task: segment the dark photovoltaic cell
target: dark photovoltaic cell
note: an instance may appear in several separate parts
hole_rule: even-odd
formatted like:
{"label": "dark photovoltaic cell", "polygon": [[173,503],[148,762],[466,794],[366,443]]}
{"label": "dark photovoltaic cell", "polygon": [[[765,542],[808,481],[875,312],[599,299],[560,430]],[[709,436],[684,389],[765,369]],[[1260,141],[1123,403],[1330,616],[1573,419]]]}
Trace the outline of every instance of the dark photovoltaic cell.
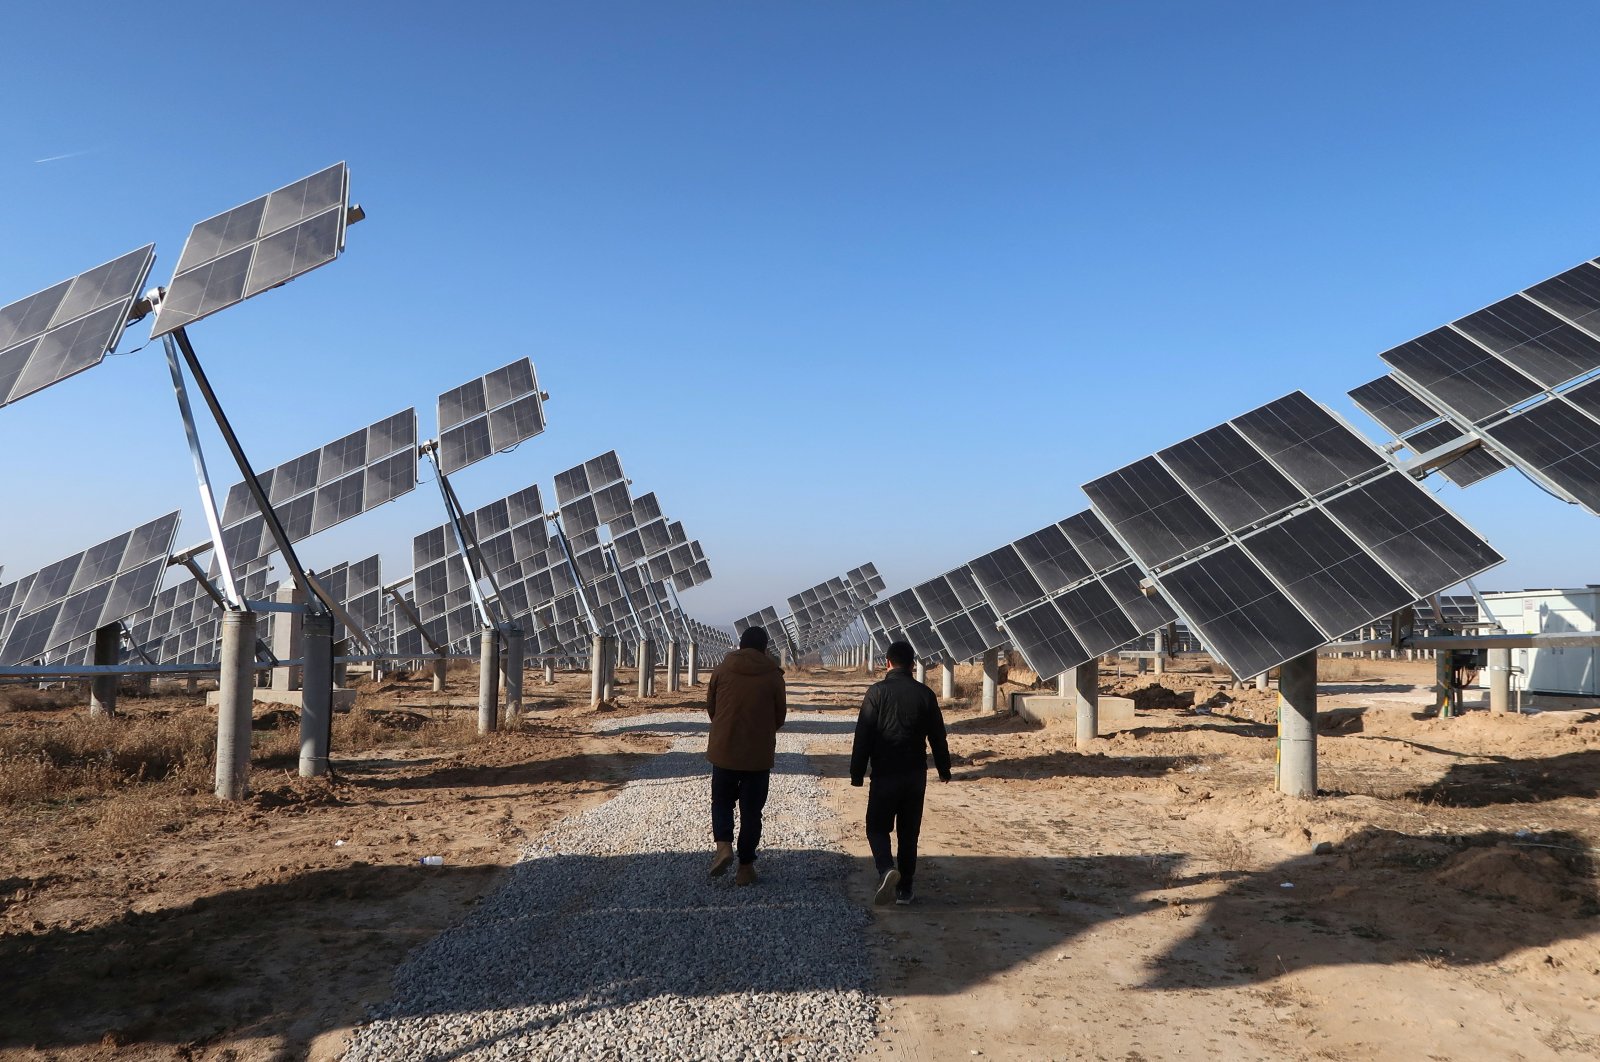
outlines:
{"label": "dark photovoltaic cell", "polygon": [[1099,582],[1091,581],[1062,594],[1054,600],[1079,642],[1091,657],[1097,657],[1130,641],[1143,632],[1134,628],[1111,595]]}
{"label": "dark photovoltaic cell", "polygon": [[1014,548],[1037,580],[1045,593],[1051,593],[1089,576],[1093,571],[1073,547],[1058,524],[1052,524],[1013,543]]}
{"label": "dark photovoltaic cell", "polygon": [[1146,567],[1156,567],[1225,535],[1223,530],[1156,459],[1150,456],[1083,486],[1098,515],[1111,526]]}
{"label": "dark photovoltaic cell", "polygon": [[924,612],[930,618],[937,622],[962,610],[962,606],[953,589],[945,578],[941,576],[912,588],[912,589]]}
{"label": "dark photovoltaic cell", "polygon": [[1330,638],[1336,638],[1380,616],[1389,615],[1417,599],[1321,510],[1312,509],[1243,540],[1248,553],[1283,587],[1299,607]]}
{"label": "dark photovoltaic cell", "polygon": [[1536,470],[1569,494],[1592,513],[1600,515],[1600,425],[1573,405],[1557,400],[1539,404],[1485,430],[1497,445],[1526,465]]}
{"label": "dark photovoltaic cell", "polygon": [[1518,294],[1454,322],[1457,329],[1539,382],[1551,387],[1580,376],[1600,366],[1600,341]]}
{"label": "dark photovoltaic cell", "polygon": [[1276,466],[1309,495],[1315,495],[1363,473],[1383,467],[1385,462],[1367,441],[1346,427],[1307,395],[1297,391],[1230,421],[1235,428],[1268,456]]}
{"label": "dark photovoltaic cell", "polygon": [[1170,603],[1156,590],[1146,595],[1142,586],[1142,576],[1133,564],[1126,564],[1100,575],[1099,580],[1138,632],[1147,632],[1172,622],[1179,618]]}
{"label": "dark photovoltaic cell", "polygon": [[496,453],[505,451],[543,432],[546,424],[536,375],[530,359],[522,358],[440,395],[437,408],[440,435],[437,455],[441,469],[447,475]]}
{"label": "dark photovoltaic cell", "polygon": [[1100,571],[1131,559],[1127,553],[1101,519],[1091,510],[1086,510],[1062,520],[1059,525],[1079,554],[1093,570]]}
{"label": "dark photovoltaic cell", "polygon": [[1044,592],[1012,546],[1008,545],[969,562],[968,567],[989,601],[1000,614],[1008,614],[1044,596]]}
{"label": "dark photovoltaic cell", "polygon": [[1381,359],[1470,421],[1480,421],[1536,395],[1542,389],[1536,382],[1452,328],[1444,327],[1381,354]]}
{"label": "dark photovoltaic cell", "polygon": [[1062,614],[1052,601],[1043,601],[1005,620],[1004,624],[1012,643],[1022,654],[1031,669],[1042,677],[1049,678],[1059,675],[1093,658],[1075,637]]}
{"label": "dark photovoltaic cell", "polygon": [[1162,574],[1159,581],[1167,597],[1200,637],[1239,675],[1247,678],[1323,645],[1328,639],[1236,544],[1230,544]]}
{"label": "dark photovoltaic cell", "polygon": [[1412,591],[1412,600],[1425,598],[1457,584],[1503,561],[1501,556],[1402,472],[1392,472],[1324,503],[1328,511],[1352,537],[1374,554]]}
{"label": "dark photovoltaic cell", "polygon": [[159,310],[150,338],[158,337],[332,261],[343,248],[349,175],[343,162],[193,226]]}
{"label": "dark photovoltaic cell", "polygon": [[1594,262],[1586,262],[1528,289],[1525,293],[1529,298],[1595,335],[1600,335],[1600,270]]}
{"label": "dark photovoltaic cell", "polygon": [[1193,493],[1227,530],[1238,530],[1292,507],[1303,500],[1303,493],[1230,425],[1223,424],[1159,452],[1158,456],[1186,488]]}
{"label": "dark photovoltaic cell", "polygon": [[908,628],[914,623],[928,618],[913,592],[908,589],[891,596],[887,603],[896,621],[901,627]]}
{"label": "dark photovoltaic cell", "polygon": [[0,407],[13,402],[99,363],[120,339],[154,260],[153,243],[126,254],[0,309]]}
{"label": "dark photovoltaic cell", "polygon": [[934,629],[952,661],[959,662],[969,660],[986,652],[989,647],[979,632],[972,617],[964,612],[933,623]]}
{"label": "dark photovoltaic cell", "polygon": [[945,574],[945,578],[963,608],[971,608],[984,602],[984,596],[968,565],[963,565]]}
{"label": "dark photovoltaic cell", "polygon": [[1413,394],[1392,376],[1386,375],[1347,392],[1355,404],[1394,435],[1400,436],[1442,415]]}
{"label": "dark photovoltaic cell", "polygon": [[[1437,469],[1444,476],[1463,488],[1505,469],[1507,465],[1481,444]],[[1406,437],[1405,442],[1414,455],[1421,455],[1434,448],[1461,439],[1461,432],[1453,425],[1447,422],[1423,430]]]}

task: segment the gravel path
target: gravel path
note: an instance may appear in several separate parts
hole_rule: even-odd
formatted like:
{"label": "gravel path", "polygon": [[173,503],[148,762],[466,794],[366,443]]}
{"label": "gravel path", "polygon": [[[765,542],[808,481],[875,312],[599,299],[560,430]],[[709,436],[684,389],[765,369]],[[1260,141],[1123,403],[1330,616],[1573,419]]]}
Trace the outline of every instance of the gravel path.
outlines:
{"label": "gravel path", "polygon": [[[819,783],[804,754],[809,735],[780,733],[755,887],[741,888],[706,876],[710,850],[705,716],[682,714],[604,720],[600,729],[639,729],[676,735],[671,750],[648,760],[638,775],[607,803],[565,818],[526,847],[506,886],[483,900],[462,922],[412,953],[396,973],[395,994],[354,1037],[347,1062],[434,1059],[836,1060],[855,1058],[873,1038],[876,1009],[865,950],[866,912],[846,901],[841,885],[849,863],[836,844]],[[841,726],[838,714],[792,713],[798,731],[825,732]]]}

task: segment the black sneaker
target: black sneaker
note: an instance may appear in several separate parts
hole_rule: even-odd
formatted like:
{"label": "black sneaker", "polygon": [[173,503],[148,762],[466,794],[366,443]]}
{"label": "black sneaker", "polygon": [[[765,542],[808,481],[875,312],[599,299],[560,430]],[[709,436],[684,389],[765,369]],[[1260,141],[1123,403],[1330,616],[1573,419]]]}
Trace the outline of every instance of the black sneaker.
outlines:
{"label": "black sneaker", "polygon": [[882,875],[879,886],[874,897],[874,904],[879,906],[889,904],[895,897],[900,877],[899,869],[891,868]]}
{"label": "black sneaker", "polygon": [[895,904],[903,906],[912,904],[914,900],[914,891],[909,887],[897,887],[895,891]]}

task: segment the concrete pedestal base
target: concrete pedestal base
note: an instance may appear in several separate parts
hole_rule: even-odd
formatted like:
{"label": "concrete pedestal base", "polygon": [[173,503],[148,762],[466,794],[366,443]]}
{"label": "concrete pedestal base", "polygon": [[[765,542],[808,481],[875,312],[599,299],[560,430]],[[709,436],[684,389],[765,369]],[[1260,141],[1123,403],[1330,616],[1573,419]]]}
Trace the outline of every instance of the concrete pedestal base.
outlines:
{"label": "concrete pedestal base", "polygon": [[[1011,707],[1014,714],[1028,721],[1054,725],[1065,723],[1075,725],[1078,713],[1076,696],[1062,697],[1058,695],[1039,692],[1016,692],[1011,695]],[[1102,694],[1098,699],[1098,717],[1101,733],[1105,733],[1109,724],[1120,724],[1133,721],[1135,717],[1134,702],[1130,699]]]}

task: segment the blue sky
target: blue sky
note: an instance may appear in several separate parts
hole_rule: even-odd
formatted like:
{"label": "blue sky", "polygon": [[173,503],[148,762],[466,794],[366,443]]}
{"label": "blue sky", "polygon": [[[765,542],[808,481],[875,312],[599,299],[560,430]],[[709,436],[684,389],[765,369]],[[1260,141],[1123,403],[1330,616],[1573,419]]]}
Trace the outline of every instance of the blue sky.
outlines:
{"label": "blue sky", "polygon": [[[257,467],[267,467],[411,404],[431,434],[438,392],[526,354],[551,393],[549,433],[456,477],[469,508],[615,447],[638,491],[652,490],[705,546],[717,578],[683,597],[690,613],[726,621],[870,559],[898,589],[1085,507],[1079,484],[1298,387],[1382,438],[1343,393],[1379,374],[1378,352],[1597,254],[1592,50],[1600,13],[1592,4],[1284,4],[658,3],[169,5],[110,16],[102,5],[30,5],[8,15],[0,73],[8,125],[0,149],[0,303],[13,300],[153,239],[164,284],[192,223],[344,158],[367,214],[339,262],[189,329]],[[12,577],[174,507],[185,508],[184,542],[205,534],[159,343],[0,410],[5,461],[0,560]],[[1600,582],[1590,558],[1594,521],[1506,472],[1466,492],[1441,484],[1440,497],[1510,558],[1479,582],[1486,589]],[[441,521],[436,492],[426,489],[307,542],[303,559],[319,566],[380,551],[390,580],[408,570],[410,536]],[[214,478],[236,479],[214,445]]]}

